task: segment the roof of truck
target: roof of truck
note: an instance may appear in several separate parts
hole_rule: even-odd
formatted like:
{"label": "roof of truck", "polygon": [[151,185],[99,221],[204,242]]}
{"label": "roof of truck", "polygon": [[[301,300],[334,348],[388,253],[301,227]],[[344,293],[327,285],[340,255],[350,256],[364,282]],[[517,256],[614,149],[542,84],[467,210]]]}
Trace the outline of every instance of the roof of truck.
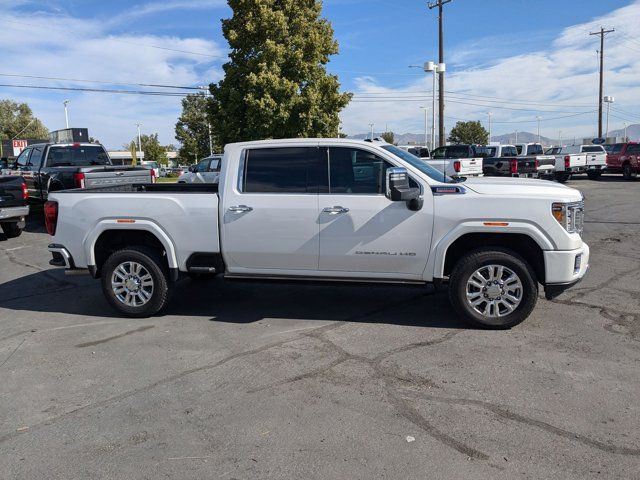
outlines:
{"label": "roof of truck", "polygon": [[373,140],[365,140],[342,138],[288,138],[286,139],[273,139],[232,143],[227,145],[228,146],[270,145],[287,144],[293,143],[300,144],[307,144],[311,145],[319,143],[344,144],[381,145],[387,144],[384,141],[375,139]]}

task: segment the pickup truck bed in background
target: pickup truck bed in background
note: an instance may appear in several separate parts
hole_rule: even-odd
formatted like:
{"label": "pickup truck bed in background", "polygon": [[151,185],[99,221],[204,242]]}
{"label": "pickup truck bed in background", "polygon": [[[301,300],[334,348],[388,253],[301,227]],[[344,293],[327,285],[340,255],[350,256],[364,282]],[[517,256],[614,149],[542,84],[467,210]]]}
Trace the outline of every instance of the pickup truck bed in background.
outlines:
{"label": "pickup truck bed in background", "polygon": [[28,193],[25,180],[19,176],[0,175],[0,225],[6,237],[10,238],[17,237],[21,234],[25,226],[25,217],[29,214],[28,197]]}

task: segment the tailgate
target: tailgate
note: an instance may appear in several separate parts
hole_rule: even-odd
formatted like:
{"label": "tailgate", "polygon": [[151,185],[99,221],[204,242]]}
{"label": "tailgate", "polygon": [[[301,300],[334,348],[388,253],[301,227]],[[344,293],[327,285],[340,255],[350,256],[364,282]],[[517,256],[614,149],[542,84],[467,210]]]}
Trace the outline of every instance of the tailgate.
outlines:
{"label": "tailgate", "polygon": [[23,206],[26,202],[23,200],[22,183],[23,181],[21,177],[17,177],[13,176],[9,177],[4,177],[0,176],[0,208],[5,207]]}
{"label": "tailgate", "polygon": [[606,153],[587,153],[587,165],[599,166],[603,166],[606,165]]}
{"label": "tailgate", "polygon": [[85,173],[85,187],[87,188],[103,186],[120,185],[138,183],[151,183],[151,174],[149,169],[119,169],[111,167],[103,170],[93,170]]}
{"label": "tailgate", "polygon": [[457,174],[461,176],[466,176],[481,175],[483,172],[483,162],[482,158],[471,158],[467,159],[460,159],[460,172]]}
{"label": "tailgate", "polygon": [[518,174],[529,174],[534,173],[537,171],[535,158],[517,158],[518,162]]}
{"label": "tailgate", "polygon": [[587,154],[571,154],[570,157],[570,167],[577,167],[586,166],[587,162]]}
{"label": "tailgate", "polygon": [[555,156],[551,155],[540,155],[542,156],[537,156],[536,159],[538,161],[539,169],[547,169],[554,168],[555,166]]}

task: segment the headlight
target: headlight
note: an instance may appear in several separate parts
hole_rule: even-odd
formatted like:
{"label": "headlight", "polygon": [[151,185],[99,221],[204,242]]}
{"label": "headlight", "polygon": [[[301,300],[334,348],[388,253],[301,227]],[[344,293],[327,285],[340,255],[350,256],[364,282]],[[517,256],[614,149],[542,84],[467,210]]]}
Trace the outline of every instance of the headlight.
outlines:
{"label": "headlight", "polygon": [[575,233],[582,234],[584,221],[584,201],[579,201],[581,202],[561,203],[557,202],[552,204],[552,214],[557,221],[563,226],[568,233]]}

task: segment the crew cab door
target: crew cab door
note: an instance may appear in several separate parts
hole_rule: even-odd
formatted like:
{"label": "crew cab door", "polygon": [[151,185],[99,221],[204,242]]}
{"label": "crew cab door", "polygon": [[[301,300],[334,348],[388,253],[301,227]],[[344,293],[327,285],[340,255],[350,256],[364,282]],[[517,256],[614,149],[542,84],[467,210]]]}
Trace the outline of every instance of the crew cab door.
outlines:
{"label": "crew cab door", "polygon": [[320,149],[323,166],[321,170],[327,178],[321,178],[319,201],[320,249],[319,270],[329,272],[350,272],[339,276],[359,276],[406,279],[417,279],[421,277],[426,264],[431,240],[433,220],[433,198],[429,186],[415,181],[413,186],[422,186],[424,201],[423,209],[416,211],[409,210],[405,202],[393,202],[385,197],[387,167],[402,166],[384,159],[375,153],[358,147],[329,147]]}
{"label": "crew cab door", "polygon": [[39,198],[40,193],[36,186],[37,181],[35,177],[38,173],[39,165],[39,161],[42,155],[41,151],[37,166],[32,165],[31,161],[32,155],[34,151],[33,147],[27,147],[18,156],[15,163],[15,172],[11,172],[22,176],[25,180],[30,197]]}
{"label": "crew cab door", "polygon": [[[318,270],[319,239],[317,182],[318,148],[314,146],[304,147],[281,147],[249,148],[244,150],[237,175],[238,183],[224,190],[221,216],[222,246],[228,271],[232,273],[244,273],[283,274],[293,271]],[[225,175],[236,175],[228,169]]]}

